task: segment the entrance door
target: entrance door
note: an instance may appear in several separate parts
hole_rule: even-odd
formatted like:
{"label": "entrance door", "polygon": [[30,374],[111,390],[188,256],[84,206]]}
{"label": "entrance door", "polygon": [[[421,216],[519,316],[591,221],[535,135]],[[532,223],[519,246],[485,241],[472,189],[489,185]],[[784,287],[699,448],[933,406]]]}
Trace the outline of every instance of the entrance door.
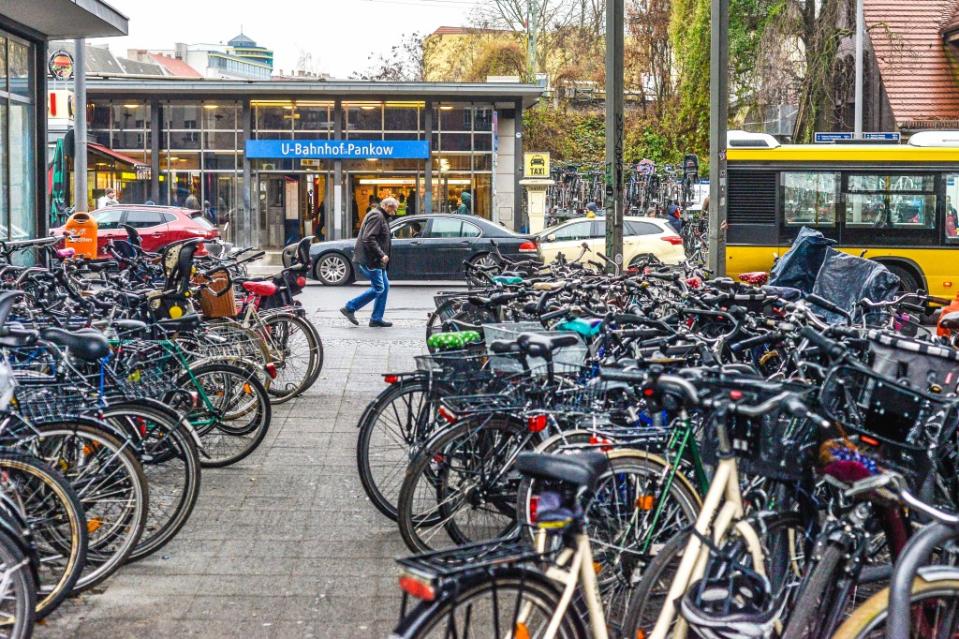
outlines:
{"label": "entrance door", "polygon": [[285,236],[286,196],[286,178],[282,176],[271,176],[261,175],[259,179],[259,193],[260,215],[262,222],[260,241],[266,245],[262,248],[282,248]]}

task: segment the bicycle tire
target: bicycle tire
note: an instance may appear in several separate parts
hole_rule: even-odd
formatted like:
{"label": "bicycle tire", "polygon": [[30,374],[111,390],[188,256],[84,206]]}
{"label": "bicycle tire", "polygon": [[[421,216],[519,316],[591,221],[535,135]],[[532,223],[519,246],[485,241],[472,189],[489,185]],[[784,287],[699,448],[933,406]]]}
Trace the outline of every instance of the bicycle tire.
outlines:
{"label": "bicycle tire", "polygon": [[[128,563],[143,558],[157,551],[170,541],[189,519],[200,493],[201,473],[199,453],[188,423],[183,423],[178,414],[162,405],[140,402],[125,402],[108,406],[103,412],[104,420],[132,419],[135,423],[125,425],[146,429],[140,442],[140,459],[150,492],[146,527],[139,541],[127,559]],[[168,488],[174,483],[174,494],[170,498]]]}
{"label": "bicycle tire", "polygon": [[[541,627],[529,628],[529,624],[524,623],[525,636],[543,636],[536,629],[543,630],[554,612],[559,609],[561,595],[554,584],[540,573],[520,568],[501,569],[497,574],[473,579],[471,583],[458,588],[453,595],[436,602],[421,602],[403,618],[390,636],[402,639],[437,639],[441,637],[458,637],[475,636],[471,632],[456,632],[457,610],[464,610],[467,620],[479,619],[484,630],[493,629],[496,637],[512,637],[523,636],[518,630],[517,610],[526,609],[525,604],[529,604],[531,609],[541,613],[545,622]],[[574,607],[571,603],[567,608],[554,636],[558,639],[587,639],[589,635]],[[470,600],[488,598],[492,600],[490,619],[485,621],[481,612],[476,614],[477,605]],[[498,620],[501,612],[509,613],[513,618],[509,630],[494,622],[493,616]],[[512,591],[516,592],[513,603],[506,599]],[[440,629],[444,620],[448,623],[444,629]],[[454,624],[451,633],[450,622]]]}
{"label": "bicycle tire", "polygon": [[832,593],[836,585],[835,575],[845,552],[835,544],[829,544],[823,551],[808,579],[804,581],[790,612],[781,639],[800,639],[819,636],[817,623],[823,621],[819,612],[824,603],[832,605]]}
{"label": "bicycle tire", "polygon": [[[852,614],[842,623],[833,635],[831,639],[865,639],[870,638],[885,639],[884,623],[888,613],[889,588],[887,587],[873,595],[854,610]],[[929,581],[920,576],[914,579],[910,601],[917,603],[936,597],[948,597],[956,602],[954,605],[959,606],[959,571],[954,574]]]}
{"label": "bicycle tire", "polygon": [[[0,530],[0,586],[6,586],[8,591],[0,591],[0,602],[13,601],[12,626],[7,632],[8,639],[31,639],[36,617],[36,586],[31,571],[27,565],[29,560],[21,550],[21,546],[11,538],[6,531]],[[9,579],[6,578],[8,570],[12,573]],[[13,595],[7,595],[11,590]]]}
{"label": "bicycle tire", "polygon": [[[260,445],[269,430],[271,419],[271,406],[267,392],[254,371],[219,362],[207,362],[195,366],[177,380],[177,387],[186,390],[202,390],[201,380],[207,378],[215,384],[212,393],[202,392],[208,402],[190,411],[187,416],[201,440],[200,461],[202,467],[222,467],[236,463],[248,456]],[[235,393],[238,388],[241,396],[251,397],[246,406],[236,407],[235,399],[226,395]],[[253,419],[245,425],[227,425],[226,421],[241,419],[251,414]],[[234,449],[223,444],[239,443]],[[211,395],[218,399],[217,405],[212,402]],[[238,443],[238,438],[248,437],[242,441]],[[219,376],[218,382],[213,376]]]}
{"label": "bicycle tire", "polygon": [[[261,317],[261,330],[265,333],[264,338],[272,357],[282,353],[281,362],[273,361],[278,375],[271,382],[267,389],[273,404],[280,404],[300,395],[312,386],[319,375],[322,364],[322,347],[317,335],[309,322],[292,313],[269,313]],[[286,366],[290,359],[286,352],[289,348],[289,341],[294,332],[290,330],[290,326],[296,326],[307,342],[307,356],[306,370],[300,375],[294,374],[290,380],[282,380],[282,374],[291,369]],[[281,328],[285,323],[287,328]]]}
{"label": "bicycle tire", "polygon": [[[23,503],[23,491],[17,491],[23,506],[25,518],[40,560],[37,567],[37,575],[40,580],[37,584],[36,618],[43,618],[58,607],[71,592],[80,576],[86,560],[88,539],[86,518],[79,498],[66,478],[43,461],[34,457],[13,452],[0,452],[0,470],[15,480],[18,475],[38,479],[48,492],[42,498],[42,504],[33,504],[46,512],[46,519],[61,522],[67,527],[57,526],[58,530],[50,530],[48,526],[31,516],[31,502]],[[68,542],[69,548],[63,568],[55,578],[47,580],[43,578],[53,564],[48,552],[63,551]],[[30,492],[33,497],[40,496],[39,487],[31,487]],[[59,507],[50,503],[50,498],[58,500]],[[48,546],[51,551],[43,552]]]}
{"label": "bicycle tire", "polygon": [[[399,489],[402,484],[402,479],[414,453],[417,441],[426,431],[429,415],[422,415],[424,409],[432,413],[432,408],[428,399],[430,383],[422,379],[409,379],[390,386],[374,402],[361,418],[357,443],[357,466],[362,486],[373,506],[385,516],[393,521],[397,520]],[[403,441],[394,439],[396,445],[389,451],[382,445],[383,455],[373,454],[377,433],[390,428],[389,417],[392,408],[394,425],[400,429],[399,435]],[[398,469],[390,472],[385,477],[375,469],[388,464]],[[389,481],[395,476],[400,480],[395,485]],[[408,420],[413,417],[413,424]],[[395,458],[395,464],[390,462]]]}
{"label": "bicycle tire", "polygon": [[[462,511],[462,506],[478,492],[478,484],[450,487],[450,474],[455,471],[454,480],[463,477],[463,481],[468,483],[477,463],[482,464],[491,454],[495,456],[514,439],[520,441],[527,432],[526,428],[514,420],[500,416],[494,419],[485,416],[478,419],[464,419],[433,437],[416,455],[410,464],[405,475],[398,502],[398,523],[402,539],[413,552],[424,552],[449,547],[430,543],[442,529],[446,532],[452,544],[461,545],[468,542],[492,539],[508,535],[516,526],[515,493],[508,497],[511,516],[500,508],[499,502],[470,503],[465,514],[481,510],[493,515],[504,516],[511,521],[482,525],[470,534],[455,522],[455,516]],[[465,459],[461,468],[455,467],[451,460]],[[425,511],[420,512],[421,501],[430,505]],[[480,537],[477,532],[485,533]]]}
{"label": "bicycle tire", "polygon": [[[146,525],[149,494],[147,481],[140,463],[129,442],[118,439],[108,425],[86,418],[73,418],[69,422],[33,424],[33,433],[18,441],[18,447],[56,466],[72,485],[83,506],[87,521],[89,540],[86,560],[82,573],[73,588],[74,593],[89,589],[105,580],[123,564],[138,542]],[[98,497],[107,488],[124,491],[128,503],[122,510],[122,518],[105,524],[107,514],[115,511],[112,506],[101,505]],[[106,464],[104,474],[109,484],[91,482],[89,470],[98,459]],[[72,458],[67,458],[64,451],[74,454],[83,454],[83,472],[73,473],[78,467]],[[110,503],[118,503],[115,494],[110,493]]]}
{"label": "bicycle tire", "polygon": [[[629,606],[623,625],[622,636],[626,638],[649,635],[661,610],[668,603],[664,601],[652,601],[653,594],[659,594],[656,590],[663,583],[661,599],[665,599],[665,595],[672,581],[674,572],[678,566],[691,534],[688,530],[675,536],[665,544],[645,568],[641,578],[633,591]],[[764,529],[766,539],[773,531],[793,529],[802,530],[802,520],[794,513],[785,513],[766,518]]]}

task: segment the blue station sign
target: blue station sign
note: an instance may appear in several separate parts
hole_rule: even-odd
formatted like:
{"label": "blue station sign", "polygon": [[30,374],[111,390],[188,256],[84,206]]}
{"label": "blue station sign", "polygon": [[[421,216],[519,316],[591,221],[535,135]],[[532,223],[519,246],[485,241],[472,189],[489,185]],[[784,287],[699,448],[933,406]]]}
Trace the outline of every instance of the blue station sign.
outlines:
{"label": "blue station sign", "polygon": [[248,158],[255,159],[401,159],[429,159],[429,142],[424,140],[298,140],[257,139],[246,141],[245,152]]}

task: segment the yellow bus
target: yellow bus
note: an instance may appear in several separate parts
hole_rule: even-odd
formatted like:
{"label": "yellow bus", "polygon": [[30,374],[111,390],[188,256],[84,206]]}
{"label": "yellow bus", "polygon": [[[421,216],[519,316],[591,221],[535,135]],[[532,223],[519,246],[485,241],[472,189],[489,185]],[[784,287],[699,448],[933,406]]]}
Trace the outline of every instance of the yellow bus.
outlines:
{"label": "yellow bus", "polygon": [[735,278],[742,272],[768,271],[776,255],[783,255],[802,226],[812,227],[838,242],[837,249],[881,262],[902,279],[904,288],[911,290],[922,289],[942,297],[954,297],[959,290],[959,130],[914,133],[907,144],[853,144],[781,145],[769,135],[730,131],[728,149],[727,274]]}

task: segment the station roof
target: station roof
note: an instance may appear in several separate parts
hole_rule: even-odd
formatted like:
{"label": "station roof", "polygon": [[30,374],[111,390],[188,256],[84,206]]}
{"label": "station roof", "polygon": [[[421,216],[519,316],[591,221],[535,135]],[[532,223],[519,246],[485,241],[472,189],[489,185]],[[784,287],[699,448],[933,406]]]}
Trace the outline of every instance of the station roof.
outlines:
{"label": "station roof", "polygon": [[525,108],[534,105],[543,93],[543,86],[515,83],[458,83],[390,82],[347,80],[318,81],[314,80],[208,80],[108,78],[87,77],[87,90],[89,94],[102,95],[178,98],[193,96],[246,97],[253,99],[353,99],[459,100],[472,99],[493,102],[505,107],[514,100],[521,99]]}
{"label": "station roof", "polygon": [[35,0],[4,0],[0,5],[0,14],[37,33],[39,37],[47,39],[64,38],[122,36],[128,33],[128,18],[101,0],[46,0],[42,3]]}

